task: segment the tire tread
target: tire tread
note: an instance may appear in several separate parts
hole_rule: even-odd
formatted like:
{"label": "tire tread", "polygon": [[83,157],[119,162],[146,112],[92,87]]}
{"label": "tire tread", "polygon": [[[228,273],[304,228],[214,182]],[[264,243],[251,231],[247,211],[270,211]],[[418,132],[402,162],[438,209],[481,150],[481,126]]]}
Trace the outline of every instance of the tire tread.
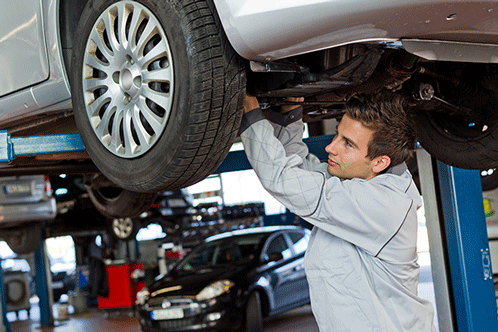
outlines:
{"label": "tire tread", "polygon": [[[89,153],[99,168],[111,181],[130,191],[153,192],[183,188],[202,180],[216,170],[224,159],[237,135],[242,116],[243,100],[245,89],[245,64],[231,46],[223,30],[212,0],[172,0],[165,2],[159,2],[148,0],[135,0],[153,8],[170,33],[180,33],[182,41],[171,49],[178,50],[180,56],[186,50],[187,57],[182,57],[181,64],[188,70],[184,79],[178,104],[182,107],[173,119],[180,121],[181,128],[172,126],[176,141],[166,138],[160,142],[163,151],[148,153],[144,158],[125,161],[114,156],[109,156],[109,152],[99,146]],[[73,55],[75,67],[82,66],[78,59],[85,49],[86,41],[84,35],[93,24],[91,20],[99,10],[104,10],[115,1],[95,0],[87,4],[78,27],[82,33],[76,33],[75,48]],[[77,99],[75,103],[81,128],[88,122],[81,89],[72,84]],[[87,146],[97,145],[92,129],[82,130],[79,127],[81,136]],[[143,165],[139,159],[144,159]]]}

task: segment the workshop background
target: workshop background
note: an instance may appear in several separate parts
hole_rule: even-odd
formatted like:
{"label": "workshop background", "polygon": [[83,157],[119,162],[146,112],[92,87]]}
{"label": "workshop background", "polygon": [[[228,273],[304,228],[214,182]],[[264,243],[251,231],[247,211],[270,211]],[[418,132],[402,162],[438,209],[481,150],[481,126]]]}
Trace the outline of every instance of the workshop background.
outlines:
{"label": "workshop background", "polygon": [[[304,228],[310,227],[307,223],[290,213],[261,187],[253,170],[245,170],[218,174],[177,193],[164,193],[153,206],[136,220],[141,228],[136,230],[135,236],[126,241],[118,239],[109,227],[88,227],[91,218],[102,219],[91,204],[87,204],[75,213],[71,213],[87,194],[83,191],[71,194],[71,188],[82,179],[65,175],[52,179],[52,187],[57,203],[60,220],[47,224],[46,233],[54,236],[45,240],[46,249],[52,278],[51,285],[53,304],[51,312],[54,320],[53,331],[68,331],[75,326],[98,326],[113,330],[140,331],[140,326],[135,311],[136,294],[144,285],[150,285],[158,274],[167,272],[180,259],[210,236],[227,231],[265,226],[294,225]],[[7,299],[7,317],[13,331],[35,330],[40,327],[40,300],[36,295],[34,254],[16,255],[4,241],[0,242]],[[318,331],[308,304],[264,320],[265,331]],[[419,295],[435,304],[434,291],[430,267],[429,246],[423,206],[418,212],[419,222],[418,244],[419,260],[421,267]],[[95,263],[95,258],[102,259],[107,270],[108,284],[119,287],[121,292],[112,299],[97,295],[99,290],[88,286],[91,270]],[[180,228],[163,227],[160,222],[171,222],[172,215]],[[83,215],[86,219],[81,221],[83,228],[74,229],[76,215]],[[21,283],[26,287],[26,291],[20,291]],[[73,218],[69,224],[65,218]],[[438,329],[437,317],[434,323]],[[66,229],[70,223],[73,227]]]}

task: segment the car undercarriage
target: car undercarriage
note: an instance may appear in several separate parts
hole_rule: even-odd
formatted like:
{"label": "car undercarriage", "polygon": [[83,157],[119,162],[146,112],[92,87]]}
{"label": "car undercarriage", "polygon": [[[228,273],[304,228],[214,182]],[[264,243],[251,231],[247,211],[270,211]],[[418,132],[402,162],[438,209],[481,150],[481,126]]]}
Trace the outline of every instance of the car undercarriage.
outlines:
{"label": "car undercarriage", "polygon": [[250,68],[257,72],[248,72],[248,91],[259,97],[263,107],[277,107],[288,103],[284,98],[304,96],[304,122],[314,122],[329,118],[341,118],[344,103],[353,96],[360,93],[369,94],[385,89],[405,95],[408,99],[411,113],[415,121],[418,139],[422,146],[438,159],[450,165],[462,168],[476,169],[498,166],[498,161],[493,155],[498,146],[494,136],[497,128],[498,112],[498,68],[496,64],[440,61],[428,61],[402,50],[390,48],[386,45],[350,45],[331,50],[321,51],[267,64],[250,63]]}

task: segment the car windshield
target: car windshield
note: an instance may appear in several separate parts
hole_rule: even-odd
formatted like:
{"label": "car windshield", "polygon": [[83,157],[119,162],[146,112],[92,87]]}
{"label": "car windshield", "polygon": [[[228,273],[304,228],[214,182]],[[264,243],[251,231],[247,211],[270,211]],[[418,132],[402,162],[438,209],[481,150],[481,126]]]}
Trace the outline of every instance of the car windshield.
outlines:
{"label": "car windshield", "polygon": [[252,234],[247,236],[240,236],[222,239],[205,243],[197,248],[178,264],[174,269],[178,271],[190,271],[202,268],[208,268],[226,264],[237,264],[247,262],[256,258],[259,254],[259,250],[261,243],[266,234]]}

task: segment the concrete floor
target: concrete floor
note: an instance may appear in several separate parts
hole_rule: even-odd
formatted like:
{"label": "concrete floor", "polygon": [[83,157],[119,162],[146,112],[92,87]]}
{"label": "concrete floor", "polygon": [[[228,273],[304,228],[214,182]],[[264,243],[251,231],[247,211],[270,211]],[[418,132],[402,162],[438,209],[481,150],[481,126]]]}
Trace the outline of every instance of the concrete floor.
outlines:
{"label": "concrete floor", "polygon": [[[29,320],[25,311],[21,311],[19,315],[19,319],[10,322],[12,332],[77,332],[82,331],[86,332],[103,331],[136,332],[141,332],[137,317],[130,317],[125,314],[120,315],[114,314],[106,318],[99,309],[92,309],[87,313],[75,315],[70,315],[69,319],[60,321],[56,320],[53,327],[40,327],[39,314],[37,315],[37,308],[36,306],[31,309],[31,318]],[[318,332],[318,328],[312,314],[310,305],[307,305],[264,320],[264,332]]]}

